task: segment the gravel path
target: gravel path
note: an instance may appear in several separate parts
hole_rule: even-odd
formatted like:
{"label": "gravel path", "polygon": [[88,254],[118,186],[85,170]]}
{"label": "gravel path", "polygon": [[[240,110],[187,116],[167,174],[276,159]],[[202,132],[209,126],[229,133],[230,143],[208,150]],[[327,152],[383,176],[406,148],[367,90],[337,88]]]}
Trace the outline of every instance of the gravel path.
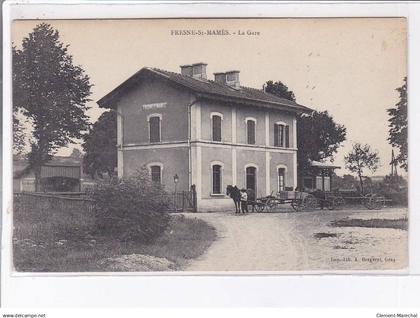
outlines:
{"label": "gravel path", "polygon": [[191,217],[197,217],[211,224],[217,229],[219,238],[202,257],[192,262],[187,271],[280,271],[311,270],[367,270],[400,269],[407,267],[407,231],[395,229],[379,229],[352,227],[333,227],[329,226],[330,221],[346,218],[385,218],[398,219],[407,215],[407,209],[386,209],[379,211],[355,210],[307,212],[303,213],[252,213],[245,215],[237,215],[230,213],[208,213],[186,214]]}

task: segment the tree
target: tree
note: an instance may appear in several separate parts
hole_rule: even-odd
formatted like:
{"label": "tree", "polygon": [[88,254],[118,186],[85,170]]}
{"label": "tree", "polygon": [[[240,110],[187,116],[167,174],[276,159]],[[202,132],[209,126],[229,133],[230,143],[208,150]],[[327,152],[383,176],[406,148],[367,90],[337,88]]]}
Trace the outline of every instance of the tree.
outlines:
{"label": "tree", "polygon": [[72,153],[70,155],[71,158],[79,159],[83,157],[83,155],[79,149],[78,148],[74,148],[72,151]]}
{"label": "tree", "polygon": [[19,120],[18,115],[14,110],[13,115],[13,154],[19,156],[23,153],[25,145],[25,135],[23,126],[20,119]]}
{"label": "tree", "polygon": [[337,175],[334,173],[332,176],[333,180],[332,183],[336,188],[341,189],[347,189],[347,190],[351,189],[355,189],[358,184],[358,180],[352,175],[348,174],[345,174],[341,177]]}
{"label": "tree", "polygon": [[346,128],[342,125],[335,122],[331,115],[326,111],[322,112],[314,111],[310,114],[303,114],[297,118],[298,161],[299,175],[311,168],[310,167],[310,161],[322,161],[328,159],[333,162],[332,156],[336,153],[342,142],[346,140]]}
{"label": "tree", "polygon": [[[12,126],[13,142],[13,154],[18,156],[22,155],[25,145],[25,137],[24,128],[22,124],[22,120],[18,117],[21,117],[21,113],[19,107],[15,104],[17,103],[13,103],[12,110],[13,110],[12,117],[13,123],[12,121],[13,127]],[[12,77],[12,84],[14,88],[17,81],[18,75],[13,72]],[[13,47],[13,54],[16,50],[15,46]]]}
{"label": "tree", "polygon": [[29,165],[34,172],[35,178],[36,190],[39,191],[41,166],[49,161],[59,148],[65,146],[74,140],[82,137],[82,133],[88,128],[87,105],[91,91],[91,86],[89,78],[81,67],[73,65],[73,59],[68,50],[68,46],[59,41],[59,32],[46,23],[41,23],[35,27],[31,33],[22,41],[22,49],[13,48],[13,104],[15,109],[21,109],[23,114],[31,120],[33,128],[33,137],[30,143],[31,150],[28,155]]}
{"label": "tree", "polygon": [[287,99],[293,101],[295,101],[295,96],[293,92],[294,91],[289,91],[288,87],[280,81],[274,82],[272,80],[265,82],[265,92],[270,93],[279,97]]}
{"label": "tree", "polygon": [[399,101],[394,108],[387,109],[388,115],[391,117],[388,119],[390,128],[389,131],[389,135],[388,140],[393,147],[397,147],[399,150],[399,154],[395,158],[393,163],[399,163],[401,168],[404,168],[406,172],[408,169],[408,140],[407,136],[408,132],[407,109],[407,77],[404,78],[404,83],[401,87],[396,89],[399,93]]}
{"label": "tree", "polygon": [[360,187],[362,194],[364,193],[364,189],[363,180],[365,169],[367,169],[373,172],[377,170],[379,163],[379,156],[377,152],[372,150],[368,144],[363,145],[359,143],[355,143],[353,146],[351,151],[345,156],[346,168],[350,171],[357,174],[359,179]]}
{"label": "tree", "polygon": [[84,140],[83,147],[85,154],[83,161],[84,171],[94,177],[97,175],[102,175],[105,171],[109,176],[113,176],[115,168],[117,165],[117,132],[116,113],[111,111],[103,113],[89,131],[90,132],[83,137]]}

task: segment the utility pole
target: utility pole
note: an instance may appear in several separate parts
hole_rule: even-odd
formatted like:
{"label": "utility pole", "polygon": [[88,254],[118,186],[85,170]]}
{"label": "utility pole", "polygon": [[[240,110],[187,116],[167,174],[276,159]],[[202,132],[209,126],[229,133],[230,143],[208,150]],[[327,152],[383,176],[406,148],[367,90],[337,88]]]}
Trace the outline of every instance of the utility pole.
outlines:
{"label": "utility pole", "polygon": [[395,162],[395,158],[394,151],[392,148],[392,156],[390,164],[391,164],[391,176],[394,180],[398,175],[397,168],[397,162]]}

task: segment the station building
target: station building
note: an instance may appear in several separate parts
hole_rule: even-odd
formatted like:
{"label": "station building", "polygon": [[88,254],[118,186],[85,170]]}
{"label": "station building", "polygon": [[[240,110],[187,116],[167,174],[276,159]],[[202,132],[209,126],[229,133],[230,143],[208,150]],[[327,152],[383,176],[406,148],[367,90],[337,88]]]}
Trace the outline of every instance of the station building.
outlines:
{"label": "station building", "polygon": [[118,150],[118,175],[122,177],[132,175],[138,169],[144,166],[148,168],[154,181],[163,183],[168,191],[175,190],[174,177],[177,176],[177,191],[187,191],[195,185],[198,211],[208,211],[230,209],[233,203],[226,195],[227,184],[254,190],[257,196],[263,196],[286,190],[294,190],[297,186],[297,146],[296,123],[298,114],[312,110],[295,102],[275,96],[262,90],[240,86],[240,72],[236,70],[215,73],[213,79],[208,79],[205,62],[180,66],[180,73],[171,72],[156,68],[144,67],[98,101],[100,107],[112,109],[117,112]]}

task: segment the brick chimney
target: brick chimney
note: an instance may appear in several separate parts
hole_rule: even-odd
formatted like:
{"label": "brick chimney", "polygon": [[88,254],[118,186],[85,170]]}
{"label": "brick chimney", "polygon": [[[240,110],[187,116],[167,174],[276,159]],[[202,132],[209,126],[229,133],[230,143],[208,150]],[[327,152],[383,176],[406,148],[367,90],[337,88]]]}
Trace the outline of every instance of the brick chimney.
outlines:
{"label": "brick chimney", "polygon": [[226,84],[235,89],[240,89],[239,72],[240,71],[234,70],[224,73],[226,74]]}
{"label": "brick chimney", "polygon": [[217,83],[224,85],[226,85],[226,73],[220,72],[216,73],[214,73],[214,81]]}
{"label": "brick chimney", "polygon": [[201,79],[207,79],[206,70],[206,68],[207,64],[201,62],[199,63],[192,64],[192,75],[194,78]]}
{"label": "brick chimney", "polygon": [[182,65],[180,66],[181,70],[181,73],[182,75],[191,76],[193,75],[193,66],[191,65]]}

